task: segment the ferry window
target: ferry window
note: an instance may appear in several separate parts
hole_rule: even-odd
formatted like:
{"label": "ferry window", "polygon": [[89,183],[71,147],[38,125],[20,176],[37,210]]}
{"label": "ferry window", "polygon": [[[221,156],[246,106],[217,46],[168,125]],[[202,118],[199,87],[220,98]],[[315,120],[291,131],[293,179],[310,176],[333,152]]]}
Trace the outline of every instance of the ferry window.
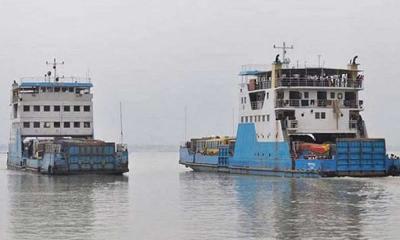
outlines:
{"label": "ferry window", "polygon": [[70,106],[64,106],[64,112],[70,112]]}
{"label": "ferry window", "polygon": [[62,92],[67,92],[68,89],[64,87],[60,90],[62,90]]}
{"label": "ferry window", "polygon": [[79,112],[80,110],[80,106],[75,105],[74,108],[74,112]]}
{"label": "ferry window", "polygon": [[309,100],[301,100],[301,105],[304,106],[309,106]]}
{"label": "ferry window", "polygon": [[331,92],[330,94],[330,98],[333,99],[335,99],[335,92]]}
{"label": "ferry window", "polygon": [[56,112],[60,112],[60,106],[59,105],[55,105],[54,108],[55,113]]}
{"label": "ferry window", "polygon": [[244,117],[242,115],[241,119],[241,123],[245,122],[244,121]]}
{"label": "ferry window", "polygon": [[30,110],[30,106],[28,105],[24,105],[23,108],[24,113],[25,112],[29,112]]}
{"label": "ferry window", "polygon": [[338,93],[337,96],[338,99],[342,99],[343,98],[343,94],[342,93]]}
{"label": "ferry window", "polygon": [[51,111],[50,110],[50,106],[49,105],[45,105],[44,107],[44,111],[47,112]]}
{"label": "ferry window", "polygon": [[13,117],[16,118],[18,117],[18,110],[17,112],[18,108],[18,104],[14,104],[13,107]]}
{"label": "ferry window", "polygon": [[46,92],[46,88],[44,87],[42,87],[41,90],[42,92]]}
{"label": "ferry window", "polygon": [[289,99],[301,99],[301,93],[297,91],[290,91],[289,94]]}
{"label": "ferry window", "polygon": [[319,112],[315,112],[315,119],[320,119],[320,113]]}
{"label": "ferry window", "polygon": [[33,109],[34,109],[35,112],[39,112],[40,110],[40,106],[38,105],[34,105]]}
{"label": "ferry window", "polygon": [[244,97],[244,103],[246,103],[246,97]]}
{"label": "ferry window", "polygon": [[56,92],[60,92],[60,88],[59,87],[55,87],[54,91]]}
{"label": "ferry window", "polygon": [[64,128],[70,128],[70,122],[64,122],[63,124]]}
{"label": "ferry window", "polygon": [[70,92],[74,92],[74,88],[73,87],[69,87],[71,88],[68,88],[69,93]]}
{"label": "ferry window", "polygon": [[44,123],[43,127],[46,128],[50,128],[51,126],[50,122],[44,122]]}
{"label": "ferry window", "polygon": [[265,115],[262,115],[262,122],[265,122]]}
{"label": "ferry window", "polygon": [[270,115],[268,113],[267,118],[268,123],[270,120]]}
{"label": "ferry window", "polygon": [[247,124],[248,120],[248,116],[245,117],[245,121]]}
{"label": "ferry window", "polygon": [[40,122],[33,122],[33,127],[36,128],[40,128]]}
{"label": "ferry window", "polygon": [[304,92],[304,98],[307,99],[309,98],[309,92]]}
{"label": "ferry window", "polygon": [[23,122],[23,127],[26,128],[30,128],[30,122]]}
{"label": "ferry window", "polygon": [[84,128],[90,128],[90,122],[84,122]]}
{"label": "ferry window", "polygon": [[326,117],[326,113],[325,112],[321,112],[321,119],[325,119]]}
{"label": "ferry window", "polygon": [[253,122],[253,116],[250,116],[250,120],[248,121]]}
{"label": "ferry window", "polygon": [[266,99],[269,99],[269,92],[267,92],[266,95]]}
{"label": "ferry window", "polygon": [[80,122],[74,122],[74,128],[80,128]]}
{"label": "ferry window", "polygon": [[90,112],[90,105],[85,105],[84,108],[85,113],[86,112]]}
{"label": "ferry window", "polygon": [[54,122],[54,128],[60,128],[60,122]]}

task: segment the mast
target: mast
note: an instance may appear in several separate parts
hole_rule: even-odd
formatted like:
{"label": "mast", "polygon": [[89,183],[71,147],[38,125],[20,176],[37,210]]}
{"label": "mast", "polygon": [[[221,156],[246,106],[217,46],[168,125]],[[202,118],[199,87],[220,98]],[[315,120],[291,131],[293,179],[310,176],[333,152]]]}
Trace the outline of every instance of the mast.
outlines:
{"label": "mast", "polygon": [[120,142],[122,145],[123,141],[123,127],[122,112],[122,102],[120,102]]}
{"label": "mast", "polygon": [[[51,63],[47,61],[46,60],[46,65],[52,65],[52,66],[54,73],[54,81],[58,81],[57,72],[57,65],[64,65],[64,61],[60,62],[58,62],[57,63],[56,58],[54,58],[53,63]],[[47,73],[47,77],[48,75],[50,80],[50,77],[51,73],[50,71]]]}
{"label": "mast", "polygon": [[293,45],[289,46],[291,47],[286,46],[286,44],[284,41],[282,46],[279,46],[273,45],[274,50],[275,49],[282,49],[282,58],[283,58],[282,62],[284,67],[287,68],[289,67],[290,59],[288,58],[286,58],[286,54],[288,49],[294,49]]}
{"label": "mast", "polygon": [[185,106],[184,109],[184,139],[186,142],[187,136],[187,106]]}

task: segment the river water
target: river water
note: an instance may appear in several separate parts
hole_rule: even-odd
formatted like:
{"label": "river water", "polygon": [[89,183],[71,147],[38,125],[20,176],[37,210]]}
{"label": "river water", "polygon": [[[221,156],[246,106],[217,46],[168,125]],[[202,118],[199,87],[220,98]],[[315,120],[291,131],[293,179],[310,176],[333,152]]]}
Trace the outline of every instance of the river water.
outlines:
{"label": "river water", "polygon": [[398,239],[400,230],[400,179],[396,177],[378,178],[366,178],[296,179],[272,177],[233,175],[193,172],[177,164],[178,156],[177,152],[142,152],[132,154],[130,166],[131,173],[121,176],[44,176],[30,173],[7,170],[5,164],[5,155],[1,155],[0,182],[0,239],[275,239],[317,239],[321,238],[340,239]]}

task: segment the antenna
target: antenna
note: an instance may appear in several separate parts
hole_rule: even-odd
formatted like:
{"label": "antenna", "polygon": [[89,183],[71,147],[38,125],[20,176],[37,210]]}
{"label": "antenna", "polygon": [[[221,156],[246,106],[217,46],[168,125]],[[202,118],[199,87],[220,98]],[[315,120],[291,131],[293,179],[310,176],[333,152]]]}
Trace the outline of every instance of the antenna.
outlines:
{"label": "antenna", "polygon": [[321,56],[323,55],[319,54],[317,55],[318,57],[318,67],[321,68]]}
{"label": "antenna", "polygon": [[[58,81],[57,70],[57,65],[64,65],[64,61],[60,62],[58,62],[57,63],[56,58],[54,58],[53,63],[51,63],[47,61],[46,60],[46,65],[52,65],[52,67],[54,71],[54,80],[57,81]],[[49,77],[50,79],[50,74]]]}
{"label": "antenna", "polygon": [[236,135],[235,134],[235,110],[236,109],[232,108],[232,136]]}
{"label": "antenna", "polygon": [[294,49],[293,45],[289,46],[291,47],[286,46],[286,44],[284,41],[282,46],[279,46],[273,45],[274,50],[275,49],[282,49],[282,55],[283,61],[282,61],[285,67],[289,67],[288,66],[290,62],[290,59],[288,58],[286,58],[287,49]]}
{"label": "antenna", "polygon": [[122,112],[122,102],[120,102],[120,142],[122,145],[123,141],[123,127]]}

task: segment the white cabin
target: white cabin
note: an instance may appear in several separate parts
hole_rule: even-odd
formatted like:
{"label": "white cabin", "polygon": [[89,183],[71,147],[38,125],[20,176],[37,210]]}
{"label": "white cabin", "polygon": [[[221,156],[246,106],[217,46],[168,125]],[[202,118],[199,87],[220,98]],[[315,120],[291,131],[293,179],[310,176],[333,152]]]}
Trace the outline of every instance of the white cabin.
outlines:
{"label": "white cabin", "polygon": [[337,137],[367,137],[365,124],[361,117],[360,113],[363,109],[363,101],[359,99],[359,91],[363,90],[363,76],[354,60],[348,65],[347,69],[325,68],[321,67],[309,68],[285,68],[283,64],[277,59],[270,70],[259,66],[244,66],[240,74],[241,78],[239,101],[239,123],[254,123],[258,141],[270,142],[281,141],[309,136],[316,142],[323,142],[332,141]]}
{"label": "white cabin", "polygon": [[12,86],[11,95],[11,104],[12,108],[11,115],[12,129],[20,129],[21,137],[68,137],[93,138],[94,134],[93,127],[93,107],[92,100],[93,96],[91,90],[93,86],[91,82],[79,82],[72,79],[60,81],[57,80],[53,81],[46,78],[42,80],[34,80],[30,79],[21,81],[21,83],[14,82]]}

